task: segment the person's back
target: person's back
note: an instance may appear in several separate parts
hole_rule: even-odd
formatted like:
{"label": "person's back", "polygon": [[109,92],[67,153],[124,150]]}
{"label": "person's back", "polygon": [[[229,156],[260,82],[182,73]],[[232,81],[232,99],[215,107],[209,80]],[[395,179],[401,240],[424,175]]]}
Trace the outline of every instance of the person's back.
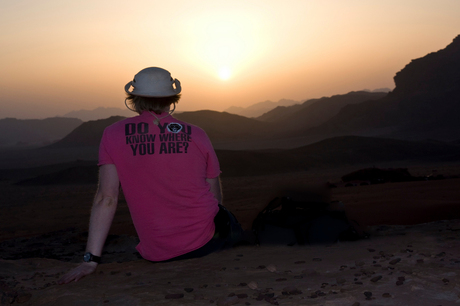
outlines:
{"label": "person's back", "polygon": [[169,259],[196,249],[207,243],[214,233],[214,218],[218,210],[218,201],[210,191],[210,187],[205,178],[217,178],[220,173],[219,164],[211,144],[204,131],[196,126],[180,121],[165,113],[159,114],[160,122],[157,126],[153,122],[156,118],[148,111],[144,111],[141,115],[118,122],[106,129],[101,143],[99,165],[108,164],[115,164],[123,191],[135,226],[141,242],[137,249],[144,258],[154,261]]}

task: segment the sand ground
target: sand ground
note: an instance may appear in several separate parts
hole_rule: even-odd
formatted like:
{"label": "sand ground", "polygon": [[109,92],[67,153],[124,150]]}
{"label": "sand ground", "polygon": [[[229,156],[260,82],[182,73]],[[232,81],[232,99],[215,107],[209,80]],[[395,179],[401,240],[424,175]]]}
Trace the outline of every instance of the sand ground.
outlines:
{"label": "sand ground", "polygon": [[[153,264],[138,258],[134,249],[136,243],[135,232],[125,203],[121,201],[111,230],[104,257],[104,263],[99,266],[97,272],[76,283],[60,286],[55,284],[59,277],[79,262],[84,249],[91,202],[96,187],[92,185],[17,186],[8,181],[1,181],[2,203],[0,242],[0,288],[2,304],[49,305],[234,305],[458,305],[460,292],[458,270],[460,266],[460,178],[350,187],[338,186],[327,191],[323,188],[326,182],[339,182],[341,176],[358,169],[354,167],[254,177],[223,178],[225,205],[233,211],[245,228],[249,228],[255,216],[279,191],[304,187],[334,201],[341,201],[350,218],[356,220],[371,234],[369,239],[325,245],[307,246],[243,246],[197,259]],[[460,165],[411,165],[408,170],[415,176],[438,174],[449,176],[460,174]]]}

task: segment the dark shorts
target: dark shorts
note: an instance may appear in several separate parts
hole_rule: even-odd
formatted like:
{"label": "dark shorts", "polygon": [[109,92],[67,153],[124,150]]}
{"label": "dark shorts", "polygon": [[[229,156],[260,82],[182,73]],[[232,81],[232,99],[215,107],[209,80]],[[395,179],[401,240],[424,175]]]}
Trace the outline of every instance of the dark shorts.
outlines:
{"label": "dark shorts", "polygon": [[222,250],[230,248],[236,243],[238,242],[242,234],[242,230],[241,226],[234,215],[223,206],[219,204],[219,210],[217,214],[214,219],[215,227],[215,233],[212,239],[202,247],[198,249],[177,257],[168,260],[166,261],[171,261],[194,258],[202,257],[211,253]]}

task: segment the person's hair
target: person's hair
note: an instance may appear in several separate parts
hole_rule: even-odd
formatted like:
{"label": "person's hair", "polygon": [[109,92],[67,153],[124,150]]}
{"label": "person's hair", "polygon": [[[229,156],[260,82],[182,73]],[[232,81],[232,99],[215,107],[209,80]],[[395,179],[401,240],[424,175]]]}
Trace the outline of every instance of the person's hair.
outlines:
{"label": "person's hair", "polygon": [[130,108],[140,114],[144,111],[152,111],[159,114],[163,111],[165,107],[169,106],[174,103],[178,103],[181,97],[181,94],[176,95],[169,97],[143,97],[131,94],[127,94],[126,102],[129,103]]}

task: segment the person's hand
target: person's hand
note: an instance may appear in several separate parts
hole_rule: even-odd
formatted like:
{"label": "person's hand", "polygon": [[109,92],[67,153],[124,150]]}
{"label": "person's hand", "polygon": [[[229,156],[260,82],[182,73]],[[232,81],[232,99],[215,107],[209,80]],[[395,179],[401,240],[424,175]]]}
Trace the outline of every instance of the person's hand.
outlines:
{"label": "person's hand", "polygon": [[84,262],[77,267],[67,273],[63,276],[61,278],[58,282],[60,285],[69,283],[73,281],[77,281],[84,277],[84,276],[88,275],[92,273],[96,270],[98,264],[94,262]]}

